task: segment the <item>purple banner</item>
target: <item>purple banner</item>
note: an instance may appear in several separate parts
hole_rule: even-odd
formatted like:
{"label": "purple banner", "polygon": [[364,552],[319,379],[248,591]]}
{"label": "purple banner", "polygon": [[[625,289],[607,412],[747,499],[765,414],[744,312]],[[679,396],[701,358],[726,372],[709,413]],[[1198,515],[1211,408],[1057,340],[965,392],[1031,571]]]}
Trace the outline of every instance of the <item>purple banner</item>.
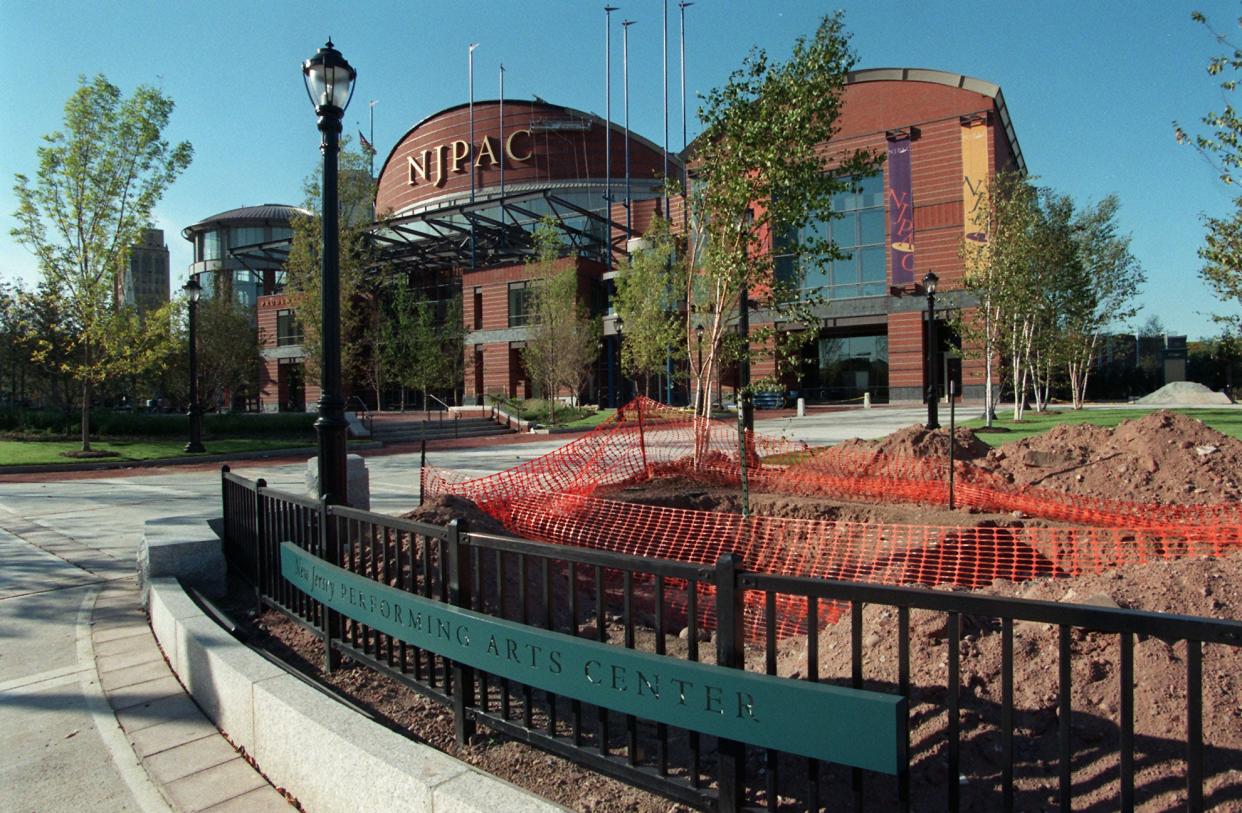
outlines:
{"label": "purple banner", "polygon": [[914,252],[914,220],[910,155],[911,143],[909,139],[889,140],[887,146],[888,170],[888,192],[890,237],[891,285],[898,286],[913,283],[915,259]]}

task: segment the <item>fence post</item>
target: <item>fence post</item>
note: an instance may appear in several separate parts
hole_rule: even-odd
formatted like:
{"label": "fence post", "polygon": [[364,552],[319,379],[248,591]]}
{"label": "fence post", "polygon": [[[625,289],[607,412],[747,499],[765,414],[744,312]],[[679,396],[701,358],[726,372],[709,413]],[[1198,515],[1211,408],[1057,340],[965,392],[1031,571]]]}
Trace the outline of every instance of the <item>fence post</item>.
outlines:
{"label": "fence post", "polygon": [[[448,602],[456,607],[470,609],[472,580],[470,556],[461,538],[466,529],[465,521],[455,518],[449,523],[447,544],[448,556]],[[465,746],[476,734],[476,722],[467,715],[467,710],[475,705],[474,670],[454,660],[452,664],[452,687],[455,737],[458,746]]]}
{"label": "fence post", "polygon": [[951,378],[948,384],[950,417],[949,424],[949,454],[948,489],[948,506],[951,511],[955,508],[954,479],[954,469],[955,455],[954,450],[955,428],[955,383]]}
{"label": "fence post", "polygon": [[[717,561],[715,571],[717,633],[717,664],[724,667],[744,669],[743,591],[738,588],[738,574],[742,561],[736,553],[722,553]],[[718,764],[718,809],[723,813],[735,813],[743,808],[745,757],[744,743],[722,739],[719,741]]]}
{"label": "fence post", "polygon": [[226,476],[231,470],[228,464],[221,465],[221,490],[222,524],[226,546],[231,536],[228,494],[228,482]]}
{"label": "fence post", "polygon": [[419,478],[420,482],[419,495],[419,505],[422,506],[425,500],[426,450],[426,440],[424,436],[421,442],[420,449]]}
{"label": "fence post", "polygon": [[255,484],[255,532],[254,575],[257,609],[260,614],[263,609],[263,598],[265,594],[265,583],[266,574],[264,566],[264,558],[267,554],[266,511],[266,498],[263,492],[267,485],[265,478],[258,478]]}
{"label": "fence post", "polygon": [[[320,608],[323,625],[322,631],[325,653],[325,673],[331,674],[340,666],[340,657],[333,647],[333,640],[340,637],[341,621],[339,613],[333,610],[325,603],[321,602]],[[340,565],[339,541],[334,523],[330,522],[329,505],[325,496],[319,499],[319,512],[321,547],[321,557],[333,565]]]}

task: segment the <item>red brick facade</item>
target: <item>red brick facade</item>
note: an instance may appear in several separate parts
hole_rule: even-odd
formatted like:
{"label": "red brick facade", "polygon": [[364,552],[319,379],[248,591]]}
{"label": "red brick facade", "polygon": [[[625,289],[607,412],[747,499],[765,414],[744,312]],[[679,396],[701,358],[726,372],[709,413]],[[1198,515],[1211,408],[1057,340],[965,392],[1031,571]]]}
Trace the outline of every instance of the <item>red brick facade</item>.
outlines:
{"label": "red brick facade", "polygon": [[[847,85],[837,135],[820,149],[829,171],[837,154],[861,148],[885,154],[888,137],[910,137],[915,281],[931,270],[939,276],[938,307],[970,314],[971,300],[960,292],[963,270],[958,251],[966,229],[962,130],[970,126],[986,127],[987,175],[1005,167],[1025,169],[999,88],[971,78],[931,71],[886,69],[854,73]],[[506,190],[552,188],[603,196],[605,172],[605,122],[587,113],[538,102],[506,101],[502,134],[499,103],[488,100],[474,105],[474,138],[470,139],[469,110],[464,104],[433,115],[409,130],[390,152],[379,179],[376,211],[409,214],[426,203],[468,200],[472,170],[477,195],[496,194],[503,159]],[[926,390],[925,297],[918,285],[894,286],[888,246],[894,238],[886,203],[885,294],[829,300],[818,312],[826,337],[877,342],[887,350],[879,363],[886,372],[881,400],[918,401]],[[483,394],[498,393],[519,397],[534,393],[520,362],[525,330],[520,324],[510,325],[509,288],[529,278],[525,264],[458,270],[466,331],[466,373],[460,390],[468,402]],[[288,304],[279,294],[260,299],[259,326],[268,358],[263,381],[263,404],[287,404],[290,395],[282,366],[290,363],[291,348],[276,348],[276,312]],[[634,233],[641,235],[664,202],[650,198],[654,181],[662,172],[663,156],[657,146],[631,133],[631,171],[635,183],[643,182],[647,200],[635,200],[630,212]],[[622,129],[612,126],[613,245],[624,246],[626,212],[617,194],[624,181],[625,146]],[[966,397],[978,395],[982,385],[982,361],[973,359],[956,360],[954,351],[934,364],[942,371],[960,367]],[[596,301],[607,267],[587,259],[565,259],[577,265],[584,301]],[[615,344],[605,339],[598,378],[613,362]],[[756,379],[773,374],[771,361],[757,361],[751,373]],[[669,201],[674,222],[680,222],[682,200]],[[882,170],[886,202],[890,188],[888,166]],[[312,403],[318,391],[307,385],[305,402]],[[814,363],[814,348],[805,363]]]}

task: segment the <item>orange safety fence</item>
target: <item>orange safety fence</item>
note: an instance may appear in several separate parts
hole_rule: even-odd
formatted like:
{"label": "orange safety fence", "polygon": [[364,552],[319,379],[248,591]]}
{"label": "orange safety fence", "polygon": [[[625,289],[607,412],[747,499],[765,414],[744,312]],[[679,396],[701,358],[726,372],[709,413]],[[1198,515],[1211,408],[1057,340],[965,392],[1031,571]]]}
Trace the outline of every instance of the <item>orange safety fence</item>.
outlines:
{"label": "orange safety fence", "polygon": [[[813,520],[670,508],[593,497],[600,486],[614,486],[676,474],[721,484],[740,480],[736,427],[729,421],[710,421],[696,433],[694,418],[641,398],[593,432],[553,452],[506,471],[472,480],[432,467],[423,470],[423,495],[453,494],[469,498],[515,533],[536,540],[712,566],[723,552],[737,552],[747,569],[765,573],[890,584],[950,585],[971,588],[1005,580],[1098,573],[1124,565],[1190,556],[1219,555],[1242,546],[1242,527],[1236,505],[1172,506],[1088,499],[1042,489],[1016,489],[996,475],[960,461],[955,469],[958,504],[993,511],[1012,511],[1088,525],[1059,527],[1006,527],[987,522],[968,527]],[[947,499],[947,460],[887,457],[851,448],[820,449],[787,466],[764,465],[761,458],[807,450],[804,444],[756,434],[749,440],[752,487],[757,490],[867,500],[942,503]],[[806,599],[780,595],[775,626],[780,636],[805,631]],[[763,631],[763,598],[747,593],[747,630],[753,639]],[[707,627],[712,625],[710,591],[700,586]],[[820,621],[833,621],[841,607],[821,606]]]}

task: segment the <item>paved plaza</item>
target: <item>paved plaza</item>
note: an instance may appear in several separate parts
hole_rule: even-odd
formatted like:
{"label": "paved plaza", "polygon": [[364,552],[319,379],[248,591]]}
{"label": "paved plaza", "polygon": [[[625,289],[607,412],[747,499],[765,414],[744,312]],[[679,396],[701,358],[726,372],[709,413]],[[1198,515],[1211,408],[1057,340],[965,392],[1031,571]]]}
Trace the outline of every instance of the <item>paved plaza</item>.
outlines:
{"label": "paved plaza", "polygon": [[[169,469],[51,482],[0,482],[0,730],[0,810],[10,811],[269,810],[279,806],[279,797],[256,775],[220,750],[223,740],[188,715],[187,702],[149,640],[134,587],[135,558],[146,520],[165,516],[219,516],[219,468]],[[840,412],[812,412],[805,418],[758,419],[757,430],[822,444],[853,437],[877,437],[921,419],[921,409],[891,408]],[[497,472],[551,451],[574,438],[554,436],[541,442],[499,444],[485,440],[477,447],[428,452],[429,463],[468,476]],[[373,510],[395,514],[417,506],[419,454],[376,455],[368,459]],[[233,468],[247,478],[264,477],[272,487],[302,492],[306,463],[246,461]],[[171,752],[174,743],[191,750]],[[146,715],[135,722],[134,708]]]}

